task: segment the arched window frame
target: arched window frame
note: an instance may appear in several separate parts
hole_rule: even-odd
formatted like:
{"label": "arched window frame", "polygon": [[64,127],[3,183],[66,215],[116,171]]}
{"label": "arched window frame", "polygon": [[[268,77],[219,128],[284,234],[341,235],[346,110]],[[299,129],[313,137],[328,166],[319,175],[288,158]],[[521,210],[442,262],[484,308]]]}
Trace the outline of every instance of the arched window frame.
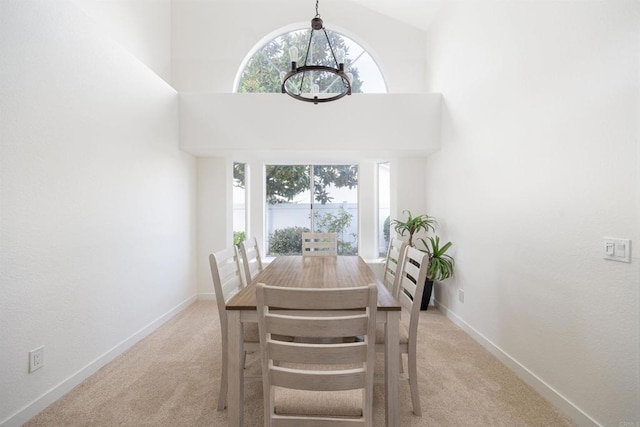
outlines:
{"label": "arched window frame", "polygon": [[[309,22],[300,22],[282,27],[269,33],[256,42],[243,59],[236,73],[233,84],[232,92],[236,93],[244,70],[254,54],[271,41],[290,32],[309,29]],[[339,34],[349,39],[358,45],[370,56],[380,73],[384,87],[384,93],[388,93],[388,87],[385,70],[378,56],[372,48],[366,43],[356,36],[341,28],[332,25],[327,31],[331,31]]]}

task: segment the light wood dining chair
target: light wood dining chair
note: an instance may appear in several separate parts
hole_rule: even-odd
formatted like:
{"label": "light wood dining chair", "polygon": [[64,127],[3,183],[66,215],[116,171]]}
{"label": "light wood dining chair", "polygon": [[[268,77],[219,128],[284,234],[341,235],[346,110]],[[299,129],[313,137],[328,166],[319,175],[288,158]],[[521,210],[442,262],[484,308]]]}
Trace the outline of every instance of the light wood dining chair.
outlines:
{"label": "light wood dining chair", "polygon": [[397,238],[391,238],[388,249],[384,266],[383,283],[396,299],[398,298],[400,277],[401,277],[400,273],[403,263],[407,245],[407,243]]}
{"label": "light wood dining chair", "polygon": [[[240,272],[238,249],[234,246],[214,253],[209,256],[210,266],[219,316],[221,331],[221,345],[222,359],[220,388],[217,409],[222,411],[226,406],[228,383],[228,356],[227,352],[228,342],[228,324],[226,312],[226,302],[241,289],[244,287]],[[244,326],[244,344],[245,352],[255,352],[259,351],[259,336],[257,323],[246,323]]]}
{"label": "light wood dining chair", "polygon": [[[374,368],[377,297],[377,288],[375,284],[363,287],[321,289],[313,288],[290,288],[269,286],[259,283],[256,294],[262,364],[265,426],[351,426],[355,425],[372,426],[373,372]],[[363,341],[345,343],[333,339],[334,337],[364,336]],[[275,333],[295,337],[293,342],[276,341],[272,338]]]}
{"label": "light wood dining chair", "polygon": [[337,256],[337,233],[314,233],[304,232],[302,235],[302,256]]}
{"label": "light wood dining chair", "polygon": [[[418,389],[416,352],[418,327],[421,301],[426,279],[426,274],[429,259],[427,254],[412,247],[407,247],[400,273],[398,299],[403,308],[409,315],[408,328],[404,319],[400,326],[400,362],[402,367],[402,355],[407,353],[408,365],[408,375],[399,378],[409,382],[413,411],[418,416],[422,415]],[[378,328],[376,336],[376,352],[384,354],[384,345],[385,341],[383,328]]]}
{"label": "light wood dining chair", "polygon": [[243,263],[246,285],[250,284],[252,280],[263,268],[260,252],[258,245],[257,239],[254,237],[249,240],[241,242],[240,247],[242,255],[242,263]]}

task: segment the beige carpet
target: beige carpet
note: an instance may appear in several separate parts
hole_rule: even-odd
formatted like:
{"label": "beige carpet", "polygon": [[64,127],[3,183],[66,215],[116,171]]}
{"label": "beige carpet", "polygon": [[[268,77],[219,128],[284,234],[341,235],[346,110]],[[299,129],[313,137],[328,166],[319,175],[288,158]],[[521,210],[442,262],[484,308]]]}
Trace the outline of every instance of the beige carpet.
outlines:
{"label": "beige carpet", "polygon": [[[209,301],[198,301],[29,421],[25,426],[227,426],[227,411],[219,412],[215,409],[218,396],[220,363],[219,326],[216,304]],[[436,309],[432,307],[422,313],[419,326],[418,363],[420,393],[423,417],[415,417],[412,412],[408,383],[400,382],[401,426],[569,426],[573,424],[550,404]],[[245,385],[245,426],[263,426],[261,384],[256,382]],[[383,384],[375,386],[374,414],[376,427],[384,425],[384,395]],[[247,361],[248,371],[260,372],[259,360],[256,355],[250,355]]]}

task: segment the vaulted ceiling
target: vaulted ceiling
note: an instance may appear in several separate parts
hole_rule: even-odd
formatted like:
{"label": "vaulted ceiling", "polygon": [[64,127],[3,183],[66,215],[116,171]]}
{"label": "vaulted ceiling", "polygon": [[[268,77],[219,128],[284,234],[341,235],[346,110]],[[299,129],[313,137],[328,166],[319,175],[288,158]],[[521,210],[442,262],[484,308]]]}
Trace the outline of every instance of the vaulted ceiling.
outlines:
{"label": "vaulted ceiling", "polygon": [[352,0],[353,2],[412,26],[423,30],[427,30],[438,10],[443,0]]}

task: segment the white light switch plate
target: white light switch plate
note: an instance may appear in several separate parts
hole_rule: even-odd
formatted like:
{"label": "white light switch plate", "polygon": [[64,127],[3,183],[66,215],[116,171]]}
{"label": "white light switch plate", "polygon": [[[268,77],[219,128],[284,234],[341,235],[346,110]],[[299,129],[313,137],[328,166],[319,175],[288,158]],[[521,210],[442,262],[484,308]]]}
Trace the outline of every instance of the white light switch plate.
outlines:
{"label": "white light switch plate", "polygon": [[622,239],[605,237],[603,240],[603,258],[605,259],[617,261],[631,263],[631,239]]}

